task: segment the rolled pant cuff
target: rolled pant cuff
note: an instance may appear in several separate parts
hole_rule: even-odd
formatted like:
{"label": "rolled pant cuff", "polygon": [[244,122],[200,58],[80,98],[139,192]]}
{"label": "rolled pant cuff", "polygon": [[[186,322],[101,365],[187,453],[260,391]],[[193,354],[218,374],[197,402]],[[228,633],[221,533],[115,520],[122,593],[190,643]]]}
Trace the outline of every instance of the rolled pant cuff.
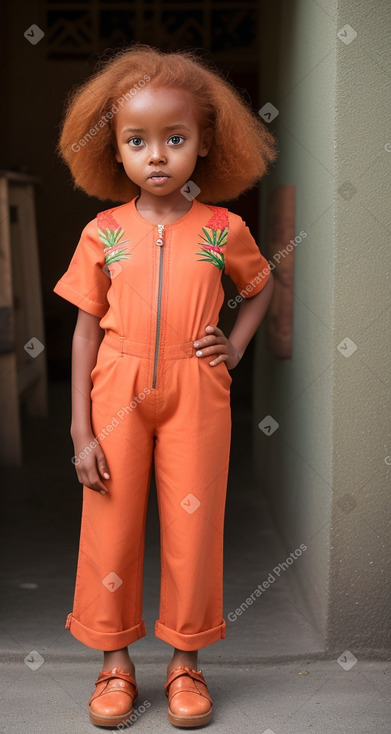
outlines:
{"label": "rolled pant cuff", "polygon": [[226,637],[226,623],[224,618],[219,626],[193,634],[183,634],[167,627],[158,621],[155,622],[155,636],[173,646],[179,649],[187,651],[200,649],[216,642]]}
{"label": "rolled pant cuff", "polygon": [[80,622],[70,613],[67,618],[66,627],[76,639],[89,647],[103,651],[108,651],[117,650],[127,646],[146,635],[145,621],[141,621],[138,625],[119,632],[101,632],[88,628]]}

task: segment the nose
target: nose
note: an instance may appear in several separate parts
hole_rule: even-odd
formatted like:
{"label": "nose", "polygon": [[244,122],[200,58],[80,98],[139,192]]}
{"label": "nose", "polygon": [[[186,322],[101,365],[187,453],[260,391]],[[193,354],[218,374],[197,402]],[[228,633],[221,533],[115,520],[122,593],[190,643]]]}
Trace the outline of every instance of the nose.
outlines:
{"label": "nose", "polygon": [[166,157],[164,152],[163,152],[161,144],[157,143],[150,144],[149,151],[149,161],[150,165],[166,161]]}

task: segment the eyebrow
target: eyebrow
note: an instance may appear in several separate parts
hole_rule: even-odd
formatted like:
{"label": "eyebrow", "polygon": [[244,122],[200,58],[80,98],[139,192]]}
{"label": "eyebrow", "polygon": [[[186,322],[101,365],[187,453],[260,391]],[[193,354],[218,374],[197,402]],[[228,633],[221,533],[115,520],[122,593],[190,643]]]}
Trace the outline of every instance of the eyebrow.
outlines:
{"label": "eyebrow", "polygon": [[[172,125],[163,128],[168,131],[181,128],[181,129],[190,130],[187,126],[181,123],[176,124]],[[145,129],[141,128],[124,128],[122,132],[143,133],[145,132]]]}

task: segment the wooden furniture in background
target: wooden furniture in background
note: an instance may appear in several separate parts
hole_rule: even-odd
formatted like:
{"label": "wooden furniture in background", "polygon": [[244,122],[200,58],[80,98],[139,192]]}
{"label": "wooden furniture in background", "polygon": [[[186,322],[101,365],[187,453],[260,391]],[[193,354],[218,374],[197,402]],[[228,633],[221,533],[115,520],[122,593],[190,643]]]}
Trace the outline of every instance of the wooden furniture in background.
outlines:
{"label": "wooden furniture in background", "polygon": [[41,288],[34,202],[34,183],[40,182],[36,177],[11,171],[0,171],[0,369],[0,465],[21,465],[23,456],[20,409],[22,400],[29,415],[46,416],[48,411],[47,388],[47,370]]}

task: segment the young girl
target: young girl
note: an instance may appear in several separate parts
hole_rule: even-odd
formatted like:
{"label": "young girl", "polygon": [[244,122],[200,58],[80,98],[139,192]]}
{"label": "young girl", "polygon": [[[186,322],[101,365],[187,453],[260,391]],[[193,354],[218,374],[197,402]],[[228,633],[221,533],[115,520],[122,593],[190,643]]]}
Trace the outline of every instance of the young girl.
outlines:
{"label": "young girl", "polygon": [[[130,722],[138,691],[128,645],[147,634],[142,616],[145,525],[151,473],[154,464],[160,521],[161,555],[160,607],[153,634],[174,647],[164,688],[169,703],[168,720],[178,727],[201,726],[212,719],[212,702],[202,670],[197,670],[197,651],[227,636],[223,614],[223,531],[231,434],[230,394],[231,374],[267,311],[273,288],[271,271],[242,218],[211,202],[232,200],[262,177],[278,152],[275,139],[221,74],[189,52],[164,53],[141,44],[120,52],[74,94],[67,107],[59,147],[77,186],[95,197],[124,203],[101,212],[85,227],[68,268],[53,290],[79,308],[72,346],[72,429],[77,477],[83,485],[82,523],[73,611],[68,615],[66,628],[86,646],[104,651],[103,667],[89,702],[90,720],[96,725],[112,727]],[[233,330],[228,338],[217,325],[224,296],[221,280],[223,270],[235,282],[242,300]]]}

